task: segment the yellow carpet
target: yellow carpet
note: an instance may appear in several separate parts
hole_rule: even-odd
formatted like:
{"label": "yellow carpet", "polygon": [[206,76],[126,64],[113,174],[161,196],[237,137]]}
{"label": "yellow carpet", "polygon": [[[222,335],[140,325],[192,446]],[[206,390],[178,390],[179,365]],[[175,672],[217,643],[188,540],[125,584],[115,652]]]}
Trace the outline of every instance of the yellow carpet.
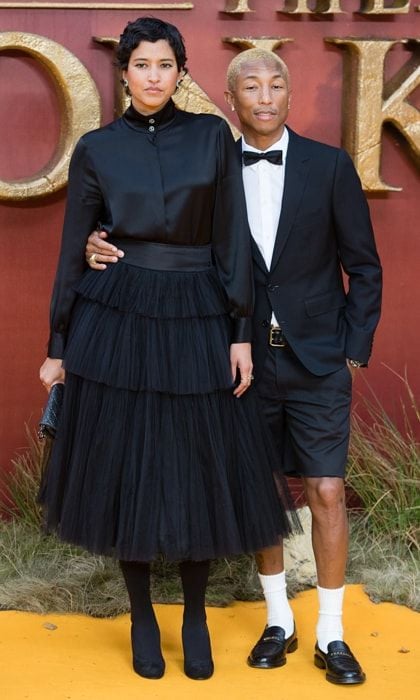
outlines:
{"label": "yellow carpet", "polygon": [[338,687],[326,682],[324,672],[314,667],[312,657],[317,603],[315,589],[302,593],[292,602],[299,634],[299,649],[289,656],[286,666],[273,670],[257,670],[247,667],[245,660],[249,649],[261,633],[265,617],[263,603],[239,603],[227,608],[209,608],[208,612],[216,669],[213,678],[207,681],[192,681],[183,676],[180,640],[181,606],[156,606],[162,632],[163,650],[167,665],[164,679],[152,681],[140,678],[130,669],[129,618],[125,616],[111,620],[101,620],[80,616],[52,614],[44,617],[35,614],[12,612],[0,612],[0,683],[1,697],[6,700],[136,700],[144,699],[202,700],[338,700],[351,696],[360,700],[413,700],[420,696],[419,684],[420,616],[404,607],[386,603],[374,605],[358,586],[349,586],[346,591],[345,623],[348,641],[356,652],[368,676],[364,686]]}

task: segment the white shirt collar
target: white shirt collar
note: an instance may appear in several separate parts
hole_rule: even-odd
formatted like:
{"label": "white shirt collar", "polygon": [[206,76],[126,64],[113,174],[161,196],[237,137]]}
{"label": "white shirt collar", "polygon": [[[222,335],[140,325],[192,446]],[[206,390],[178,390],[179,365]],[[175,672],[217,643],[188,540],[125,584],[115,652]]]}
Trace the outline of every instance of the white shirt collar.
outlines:
{"label": "white shirt collar", "polygon": [[289,141],[289,133],[287,127],[285,127],[281,138],[264,151],[262,151],[252,146],[247,143],[244,136],[242,136],[241,143],[242,147],[242,151],[247,150],[260,153],[263,152],[268,152],[272,150],[283,150],[283,165],[286,158],[288,145]]}

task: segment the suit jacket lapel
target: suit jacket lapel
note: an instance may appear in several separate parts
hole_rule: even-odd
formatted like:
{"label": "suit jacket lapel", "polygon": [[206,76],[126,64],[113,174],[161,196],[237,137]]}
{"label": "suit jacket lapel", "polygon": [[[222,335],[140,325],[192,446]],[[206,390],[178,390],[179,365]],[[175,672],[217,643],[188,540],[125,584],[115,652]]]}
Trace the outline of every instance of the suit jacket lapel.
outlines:
{"label": "suit jacket lapel", "polygon": [[286,243],[302,198],[308,176],[310,159],[306,156],[304,151],[303,140],[289,128],[289,142],[286,163],[284,190],[282,206],[273,253],[270,271],[274,270]]}
{"label": "suit jacket lapel", "polygon": [[[263,271],[266,275],[269,272],[263,257],[251,233],[250,232],[251,242],[251,246],[252,256],[255,262]],[[236,141],[236,147],[238,158],[241,164],[241,172],[242,170],[242,138]]]}

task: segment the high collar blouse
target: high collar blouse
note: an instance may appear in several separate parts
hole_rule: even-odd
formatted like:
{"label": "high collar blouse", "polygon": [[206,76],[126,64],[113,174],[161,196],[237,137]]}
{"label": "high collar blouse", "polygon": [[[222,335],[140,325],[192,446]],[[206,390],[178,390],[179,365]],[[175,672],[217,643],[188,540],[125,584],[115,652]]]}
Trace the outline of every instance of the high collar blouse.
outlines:
{"label": "high collar blouse", "polygon": [[51,329],[49,357],[63,358],[68,326],[75,297],[74,286],[86,269],[85,248],[88,236],[97,227],[102,227],[123,251],[125,239],[185,245],[203,245],[211,243],[216,268],[227,296],[229,313],[236,320],[233,340],[238,342],[250,339],[250,318],[253,306],[253,288],[249,233],[240,164],[230,129],[224,120],[214,115],[194,114],[178,110],[171,100],[158,113],[143,116],[130,106],[123,116],[105,127],[85,134],[77,144],[70,164],[67,202],[61,249],[51,305]]}

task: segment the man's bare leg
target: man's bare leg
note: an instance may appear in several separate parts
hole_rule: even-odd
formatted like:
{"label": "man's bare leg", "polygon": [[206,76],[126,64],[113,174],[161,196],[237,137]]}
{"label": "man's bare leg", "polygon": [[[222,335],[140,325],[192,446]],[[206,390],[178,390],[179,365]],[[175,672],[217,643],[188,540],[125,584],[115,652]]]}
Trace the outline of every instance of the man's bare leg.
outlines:
{"label": "man's bare leg", "polygon": [[342,609],[344,590],[344,581],[348,550],[348,523],[345,502],[344,481],[340,478],[330,477],[308,478],[303,479],[306,497],[312,514],[312,540],[317,569],[319,605],[319,614],[316,632],[318,644],[322,651],[327,652],[329,642],[343,639],[342,614]]}
{"label": "man's bare leg", "polygon": [[267,607],[267,627],[277,626],[284,629],[286,638],[290,637],[293,633],[294,625],[293,613],[288,600],[284,567],[283,542],[278,545],[265,548],[256,553],[255,557],[259,574],[259,578],[263,589]]}
{"label": "man's bare leg", "polygon": [[[317,628],[318,641],[326,651],[326,645],[330,641],[342,639],[342,604],[344,589],[344,580],[348,549],[348,524],[345,503],[344,480],[333,477],[321,477],[317,478],[304,478],[303,482],[308,505],[312,514],[312,540],[317,569],[318,589],[320,600],[320,613]],[[286,638],[293,628],[293,615],[287,599],[284,576],[284,562],[283,543],[276,546],[266,548],[256,553],[255,557],[267,604],[267,624],[282,626],[286,631]]]}
{"label": "man's bare leg", "polygon": [[273,575],[281,573],[284,569],[284,556],[283,543],[281,542],[280,544],[265,548],[259,551],[255,554],[255,558],[259,574],[268,575]]}
{"label": "man's bare leg", "polygon": [[283,556],[283,542],[278,545],[262,549],[256,553],[255,557],[259,573],[259,577],[265,597],[267,609],[267,625],[262,635],[248,657],[248,665],[257,668],[274,668],[282,666],[286,663],[287,654],[296,650],[298,645],[294,624],[293,614],[287,596]]}

